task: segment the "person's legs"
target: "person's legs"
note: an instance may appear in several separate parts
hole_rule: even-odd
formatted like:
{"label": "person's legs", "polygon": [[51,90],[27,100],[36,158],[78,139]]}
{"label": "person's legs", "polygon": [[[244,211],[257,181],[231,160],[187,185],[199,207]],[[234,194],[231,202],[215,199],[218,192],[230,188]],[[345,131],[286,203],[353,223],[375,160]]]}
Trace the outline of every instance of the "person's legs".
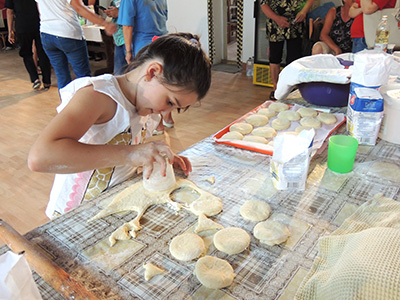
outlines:
{"label": "person's legs", "polygon": [[125,59],[126,52],[125,49],[125,45],[120,45],[122,46],[115,46],[114,53],[114,75],[121,75],[127,65],[127,63]]}
{"label": "person's legs", "polygon": [[270,65],[270,75],[272,80],[273,86],[273,91],[271,92],[270,99],[275,101],[274,92],[276,89],[280,71],[280,64],[282,59],[283,47],[284,43],[283,41],[281,42],[269,42],[270,48],[270,55],[269,59]]}
{"label": "person's legs", "polygon": [[[29,74],[31,83],[34,83],[39,79],[36,66],[34,62],[32,48],[33,39],[33,35],[31,34],[17,34],[18,40],[20,45],[20,49],[19,54],[23,59],[25,67]],[[33,87],[36,89],[40,87],[40,81],[39,84]]]}
{"label": "person's legs", "polygon": [[301,51],[302,43],[302,39],[300,38],[294,38],[296,39],[292,39],[286,40],[287,45],[287,49],[286,64],[287,65],[296,60],[300,58],[301,58],[302,54]]}
{"label": "person's legs", "polygon": [[79,40],[67,38],[63,38],[59,37],[59,48],[64,52],[67,57],[68,61],[71,65],[74,72],[77,78],[85,77],[93,75],[91,73],[86,42],[85,40]]}
{"label": "person's legs", "polygon": [[41,69],[42,73],[42,77],[43,83],[45,88],[48,88],[51,84],[51,65],[49,59],[46,54],[44,50],[41,42],[40,33],[41,32],[37,31],[34,37],[36,49],[39,60],[39,65]]}
{"label": "person's legs", "polygon": [[368,49],[368,47],[366,43],[365,38],[352,38],[353,43],[352,52],[355,53],[356,53],[365,49]]}
{"label": "person's legs", "polygon": [[44,33],[41,33],[41,41],[44,49],[54,69],[57,79],[58,88],[60,89],[66,85],[71,81],[71,76],[69,68],[68,60],[66,56],[63,51],[58,48],[58,37]]}

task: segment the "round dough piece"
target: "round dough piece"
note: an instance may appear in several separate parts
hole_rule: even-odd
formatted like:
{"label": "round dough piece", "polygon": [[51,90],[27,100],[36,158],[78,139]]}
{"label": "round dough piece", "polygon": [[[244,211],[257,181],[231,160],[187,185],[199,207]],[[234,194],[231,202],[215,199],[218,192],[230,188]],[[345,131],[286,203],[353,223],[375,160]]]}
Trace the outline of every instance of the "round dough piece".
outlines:
{"label": "round dough piece", "polygon": [[284,111],[289,109],[289,106],[287,104],[279,102],[275,102],[273,103],[272,103],[267,107],[271,110],[275,110],[273,111],[279,112]]}
{"label": "round dough piece", "polygon": [[305,117],[300,120],[300,124],[306,128],[306,129],[310,129],[312,128],[316,129],[321,128],[322,124],[321,123],[318,119],[309,117]]}
{"label": "round dough piece", "polygon": [[198,216],[198,215],[203,214],[207,216],[212,216],[216,215],[221,212],[223,207],[222,202],[220,199],[215,199],[206,197],[206,198],[196,200],[190,204],[189,208],[194,214]]}
{"label": "round dough piece", "polygon": [[265,138],[270,139],[276,136],[277,134],[276,130],[273,128],[268,126],[264,126],[264,127],[255,128],[252,132],[252,134],[256,136],[260,136]]}
{"label": "round dough piece", "polygon": [[203,239],[199,236],[193,233],[184,233],[173,238],[170,244],[169,249],[172,256],[177,259],[181,261],[189,261],[197,258],[204,254],[206,250]]}
{"label": "round dough piece", "polygon": [[246,118],[246,122],[254,126],[262,126],[268,124],[269,119],[267,118],[269,117],[259,114],[254,114],[252,115],[251,115]]}
{"label": "round dough piece", "polygon": [[252,135],[248,135],[243,138],[243,141],[253,142],[258,143],[267,144],[268,142],[269,141],[265,138],[261,136]]}
{"label": "round dough piece", "polygon": [[230,126],[229,130],[231,131],[235,131],[239,132],[244,135],[247,134],[248,134],[253,130],[253,126],[251,124],[242,122],[238,122],[240,123],[236,123]]}
{"label": "round dough piece", "polygon": [[307,128],[304,126],[298,126],[300,127],[296,127],[295,130],[296,133],[300,133],[301,131],[310,129],[311,128]]}
{"label": "round dough piece", "polygon": [[243,139],[243,135],[240,132],[236,131],[230,131],[226,133],[219,139],[222,140],[241,140]]}
{"label": "round dough piece", "polygon": [[241,228],[235,227],[228,227],[217,232],[214,236],[213,241],[215,246],[218,250],[231,255],[237,254],[245,250],[249,246],[250,242],[250,236],[246,231]]}
{"label": "round dough piece", "polygon": [[240,213],[243,218],[247,220],[254,221],[261,221],[265,220],[269,217],[271,212],[271,208],[267,202],[259,200],[247,200],[240,208]]}
{"label": "round dough piece", "polygon": [[268,108],[262,108],[257,111],[257,114],[260,114],[265,116],[269,118],[274,117],[276,115],[276,111],[273,110]]}
{"label": "round dough piece", "polygon": [[321,113],[318,114],[317,119],[321,121],[323,123],[328,125],[332,125],[332,124],[336,123],[337,120],[335,115],[334,114],[321,112]]}
{"label": "round dough piece", "polygon": [[260,242],[271,246],[280,244],[286,241],[290,237],[290,232],[286,225],[275,221],[270,220],[266,220],[266,221],[258,223],[253,230],[254,237],[260,240]]}
{"label": "round dough piece", "polygon": [[278,131],[280,130],[284,130],[290,127],[290,121],[286,119],[282,119],[276,118],[271,123],[271,127]]}
{"label": "round dough piece", "polygon": [[299,113],[295,111],[291,110],[285,110],[287,111],[283,111],[278,114],[278,118],[281,119],[286,119],[290,121],[296,121],[300,120],[301,117]]}
{"label": "round dough piece", "polygon": [[213,289],[221,289],[231,285],[235,276],[234,271],[231,265],[225,260],[216,257],[208,256],[204,256],[197,261],[195,266],[194,273],[201,284],[208,288]]}
{"label": "round dough piece", "polygon": [[319,114],[318,113],[315,109],[306,107],[302,107],[296,111],[302,116],[300,117],[315,117]]}

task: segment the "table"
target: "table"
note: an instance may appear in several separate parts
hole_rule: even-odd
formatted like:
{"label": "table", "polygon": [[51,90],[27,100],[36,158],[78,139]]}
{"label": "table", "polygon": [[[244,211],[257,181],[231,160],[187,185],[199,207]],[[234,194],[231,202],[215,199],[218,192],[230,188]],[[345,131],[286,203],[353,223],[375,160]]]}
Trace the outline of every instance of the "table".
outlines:
{"label": "table", "polygon": [[[194,262],[183,263],[176,260],[169,254],[168,245],[172,238],[193,228],[198,218],[186,210],[176,212],[167,205],[152,206],[148,209],[141,221],[142,227],[136,239],[120,241],[112,248],[108,248],[108,236],[118,227],[134,218],[136,213],[129,212],[118,215],[112,215],[90,223],[86,221],[95,215],[121,191],[141,179],[141,175],[117,186],[93,201],[84,203],[79,207],[27,233],[26,238],[38,246],[54,261],[99,298],[112,299],[205,299],[207,295],[211,299],[292,299],[300,283],[310,268],[317,253],[317,243],[319,238],[332,232],[359,206],[379,193],[399,201],[399,183],[378,177],[371,171],[370,164],[376,161],[387,162],[397,165],[400,158],[400,146],[379,139],[376,146],[359,146],[354,171],[348,174],[335,174],[326,168],[327,142],[323,145],[312,159],[305,191],[275,191],[268,173],[271,156],[214,143],[211,136],[181,152],[192,160],[193,172],[188,178],[202,188],[221,198],[223,202],[223,211],[212,219],[226,227],[237,226],[246,230],[252,236],[249,250],[239,254],[230,256],[210,247],[208,254],[225,259],[233,266],[236,276],[230,287],[217,291],[208,290],[201,285],[193,274]],[[260,243],[251,234],[256,223],[243,220],[239,213],[239,208],[247,199],[260,199],[268,202],[272,209],[271,217],[287,223],[293,234],[286,244],[271,247]],[[144,280],[142,263],[152,263],[167,270],[166,274],[155,277],[148,283]],[[34,275],[44,299],[63,299],[36,274]],[[205,181],[210,176],[215,176],[215,184]],[[9,249],[5,246],[0,249],[1,254]],[[344,125],[337,131],[344,132]],[[178,172],[176,176],[184,176]]]}

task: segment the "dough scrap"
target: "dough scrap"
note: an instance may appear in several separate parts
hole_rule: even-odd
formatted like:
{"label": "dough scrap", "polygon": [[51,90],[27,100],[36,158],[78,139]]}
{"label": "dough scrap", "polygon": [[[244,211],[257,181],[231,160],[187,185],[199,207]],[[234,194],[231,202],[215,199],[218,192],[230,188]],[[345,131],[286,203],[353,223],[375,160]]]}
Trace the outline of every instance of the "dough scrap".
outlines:
{"label": "dough scrap", "polygon": [[253,230],[254,237],[260,240],[260,242],[269,245],[269,246],[278,245],[284,242],[288,239],[291,234],[287,226],[279,222],[274,221],[270,220],[265,221],[261,222],[256,225]]}
{"label": "dough scrap", "polygon": [[257,111],[257,114],[260,114],[265,116],[269,118],[274,117],[276,115],[276,111],[273,110],[268,108],[262,108]]}
{"label": "dough scrap", "polygon": [[146,281],[152,280],[151,279],[155,276],[161,274],[165,272],[165,270],[154,265],[150,263],[146,264],[144,264],[143,267],[145,270],[144,276]]}
{"label": "dough scrap", "polygon": [[255,128],[252,132],[252,134],[256,136],[260,136],[265,138],[270,139],[276,136],[277,134],[276,130],[273,128],[269,126],[265,126],[263,127]]}
{"label": "dough scrap", "polygon": [[217,229],[217,230],[225,228],[222,225],[208,218],[203,214],[200,214],[198,218],[197,226],[195,227],[194,232],[197,233],[208,230],[212,230]]}
{"label": "dough scrap", "polygon": [[286,119],[290,121],[296,121],[300,120],[301,117],[299,113],[293,110],[287,110],[279,113],[277,117],[280,119]]}
{"label": "dough scrap", "polygon": [[229,130],[231,131],[235,131],[239,132],[243,135],[248,134],[253,130],[253,126],[251,124],[242,122],[238,122],[240,123],[235,123],[230,126]]}
{"label": "dough scrap", "polygon": [[259,200],[247,200],[240,208],[240,213],[243,218],[247,220],[254,221],[261,221],[265,220],[269,217],[271,212],[271,208],[267,202]]}
{"label": "dough scrap", "polygon": [[238,131],[231,131],[226,133],[219,139],[222,140],[241,140],[243,139],[243,135]]}
{"label": "dough scrap", "polygon": [[206,249],[202,238],[196,234],[192,233],[184,233],[177,236],[172,239],[169,248],[171,255],[175,258],[181,261],[190,261],[199,257],[205,253]]}
{"label": "dough scrap", "polygon": [[231,255],[237,254],[243,251],[249,247],[250,241],[250,236],[246,231],[241,228],[237,227],[228,227],[217,232],[214,236],[213,241],[215,246],[218,250]]}
{"label": "dough scrap", "polygon": [[279,112],[284,111],[289,109],[289,106],[287,104],[279,102],[275,102],[273,103],[272,103],[267,107],[271,110],[275,110],[273,111]]}
{"label": "dough scrap", "polygon": [[309,117],[305,117],[300,120],[300,124],[306,128],[306,129],[310,129],[312,128],[317,129],[321,128],[321,123],[318,119]]}
{"label": "dough scrap", "polygon": [[328,113],[320,112],[317,117],[318,120],[325,124],[330,125],[335,124],[337,120],[335,115],[330,113]]}
{"label": "dough scrap", "polygon": [[297,111],[301,116],[302,117],[315,117],[319,114],[318,113],[315,109],[306,107],[302,107],[297,110]]}
{"label": "dough scrap", "polygon": [[267,144],[268,142],[269,141],[265,138],[261,136],[251,135],[246,135],[248,136],[244,136],[243,141],[253,142],[258,143]]}
{"label": "dough scrap", "polygon": [[266,116],[259,114],[252,114],[254,115],[250,115],[245,119],[247,120],[245,121],[254,126],[262,126],[268,124],[269,120],[270,119]]}
{"label": "dough scrap", "polygon": [[271,123],[271,127],[278,131],[280,130],[284,130],[290,127],[291,122],[290,121],[286,119],[282,119],[276,118]]}
{"label": "dough scrap", "polygon": [[197,261],[195,266],[194,273],[201,284],[208,288],[213,289],[221,289],[231,285],[235,276],[234,271],[231,265],[225,260],[216,257],[208,256],[204,256]]}

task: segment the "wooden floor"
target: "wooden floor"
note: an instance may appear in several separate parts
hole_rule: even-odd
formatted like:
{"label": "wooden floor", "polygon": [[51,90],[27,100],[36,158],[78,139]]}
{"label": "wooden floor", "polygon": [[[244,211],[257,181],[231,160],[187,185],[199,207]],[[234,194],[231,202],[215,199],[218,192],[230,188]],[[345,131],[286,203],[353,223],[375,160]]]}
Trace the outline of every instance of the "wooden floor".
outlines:
{"label": "wooden floor", "polygon": [[[29,78],[17,50],[0,51],[0,169],[0,218],[7,222],[19,232],[23,234],[48,221],[44,213],[52,183],[53,175],[49,174],[35,173],[29,170],[26,163],[27,155],[32,144],[43,128],[56,113],[55,109],[60,102],[54,73],[52,77],[53,85],[49,91],[33,91]],[[166,133],[175,152],[179,152],[206,137],[213,134],[219,130],[266,100],[269,94],[270,89],[259,86],[254,86],[251,79],[246,78],[245,74],[232,74],[220,72],[213,72],[212,86],[208,95],[202,101],[200,106],[192,107],[185,113],[173,114],[176,123],[175,128],[168,129]],[[96,63],[92,62],[92,68],[96,68]]]}

